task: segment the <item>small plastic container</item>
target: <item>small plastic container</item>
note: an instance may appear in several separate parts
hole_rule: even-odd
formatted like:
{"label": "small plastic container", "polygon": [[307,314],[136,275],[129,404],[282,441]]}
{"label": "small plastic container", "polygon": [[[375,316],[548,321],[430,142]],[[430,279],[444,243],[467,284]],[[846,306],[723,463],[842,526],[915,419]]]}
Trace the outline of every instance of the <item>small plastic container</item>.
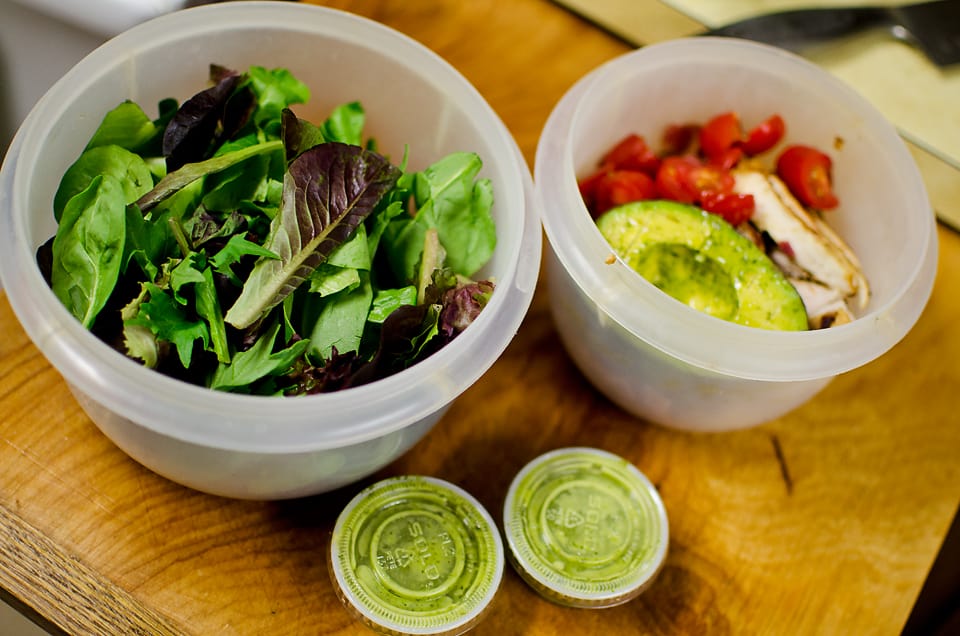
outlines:
{"label": "small plastic container", "polygon": [[628,602],[646,590],[658,574],[666,558],[669,542],[669,524],[665,508],[654,486],[636,467],[617,455],[593,448],[566,448],[549,452],[530,462],[513,480],[504,503],[504,530],[511,562],[522,577],[545,598],[562,605],[586,608],[610,607]]}
{"label": "small plastic container", "polygon": [[[366,477],[404,453],[432,428],[456,398],[493,364],[515,335],[531,301],[539,274],[542,230],[530,173],[510,132],[478,91],[453,67],[423,45],[379,23],[343,12],[295,2],[225,2],[174,12],[136,26],[100,46],[62,77],[35,106],[12,142],[0,172],[0,271],[8,299],[30,338],[62,376],[94,423],[127,454],[157,473],[203,492],[245,499],[280,499],[322,493]],[[287,69],[311,88],[311,100],[295,109],[308,121],[321,122],[336,105],[359,100],[366,111],[365,133],[377,140],[380,152],[399,161],[409,145],[409,170],[419,170],[455,151],[475,151],[484,163],[480,176],[492,180],[497,243],[493,257],[477,277],[496,279],[497,287],[482,315],[451,343],[418,365],[380,381],[339,392],[291,399],[230,394],[190,385],[149,370],[100,341],[69,314],[44,281],[35,259],[36,248],[56,232],[51,202],[64,171],[77,158],[107,111],[130,98],[154,116],[158,101],[168,97],[184,100],[206,85],[211,62],[242,71],[253,65]]]}
{"label": "small plastic container", "polygon": [[[697,37],[651,45],[614,59],[585,76],[560,99],[544,127],[536,153],[535,180],[543,202],[543,223],[548,241],[545,271],[552,311],[564,346],[587,378],[613,401],[636,416],[674,428],[701,431],[721,431],[752,426],[778,418],[806,402],[836,376],[869,363],[899,342],[916,323],[931,293],[937,266],[937,225],[919,171],[894,127],[863,97],[824,70],[783,50],[739,39]],[[588,213],[578,190],[577,179],[593,171],[601,156],[628,133],[642,134],[655,147],[669,124],[700,122],[732,109],[746,122],[760,122],[775,113],[782,115],[788,129],[783,144],[801,143],[829,150],[833,157],[833,177],[841,207],[830,212],[827,221],[858,255],[873,293],[867,307],[854,322],[828,329],[789,333],[746,327],[708,316],[668,296],[616,259]]]}
{"label": "small plastic container", "polygon": [[479,502],[459,487],[435,478],[420,476],[403,476],[383,480],[360,492],[341,513],[333,531],[330,550],[330,574],[340,599],[366,625],[379,633],[395,635],[451,635],[465,633],[480,621],[496,595],[504,570],[504,552],[502,542],[494,521]]}

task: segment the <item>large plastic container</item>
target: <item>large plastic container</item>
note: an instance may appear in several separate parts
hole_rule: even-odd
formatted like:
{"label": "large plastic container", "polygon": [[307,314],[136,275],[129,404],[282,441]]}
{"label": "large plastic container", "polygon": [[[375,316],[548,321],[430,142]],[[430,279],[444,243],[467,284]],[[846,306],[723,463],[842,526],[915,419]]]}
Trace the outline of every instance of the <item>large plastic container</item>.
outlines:
{"label": "large plastic container", "polygon": [[[187,486],[215,494],[252,499],[286,498],[324,492],[367,476],[408,450],[439,420],[451,403],[492,365],[516,333],[530,303],[539,271],[541,232],[530,175],[513,138],[485,100],[454,68],[417,42],[383,25],[342,12],[292,3],[238,2],[187,9],[146,22],[110,40],[76,65],[38,103],[17,134],[0,174],[0,270],[9,300],[31,339],[63,376],[94,423],[125,452],[149,468]],[[411,369],[374,383],[337,393],[289,399],[232,395],[190,385],[162,376],[119,354],[81,327],[50,291],[36,266],[34,251],[55,232],[51,202],[62,174],[79,154],[106,111],[129,98],[148,110],[170,95],[184,100],[206,84],[209,62],[241,70],[253,65],[287,68],[310,87],[314,96],[298,113],[312,121],[322,121],[334,106],[359,99],[367,112],[367,133],[377,139],[381,152],[399,160],[409,143],[411,169],[422,168],[452,151],[476,151],[485,162],[481,175],[493,181],[498,242],[494,257],[480,275],[496,278],[497,289],[480,317],[450,345]]]}
{"label": "large plastic container", "polygon": [[[535,180],[543,201],[543,222],[549,243],[546,274],[555,322],[568,352],[590,381],[625,410],[665,426],[711,432],[746,427],[775,419],[807,401],[837,375],[866,364],[894,346],[915,324],[931,293],[937,262],[936,222],[920,174],[896,130],[865,99],[821,69],[792,54],[760,44],[721,38],[688,38],[654,45],[623,55],[588,74],[565,94],[550,116],[541,137],[536,156]],[[825,330],[787,333],[744,327],[705,315],[661,292],[620,261],[608,263],[611,249],[589,216],[577,188],[577,179],[593,171],[600,157],[627,133],[640,133],[655,145],[668,124],[700,122],[727,110],[737,111],[744,122],[758,123],[778,112],[788,124],[784,143],[801,143],[829,150],[834,157],[833,176],[842,207],[829,213],[828,222],[858,254],[873,292],[868,305],[857,321]]]}

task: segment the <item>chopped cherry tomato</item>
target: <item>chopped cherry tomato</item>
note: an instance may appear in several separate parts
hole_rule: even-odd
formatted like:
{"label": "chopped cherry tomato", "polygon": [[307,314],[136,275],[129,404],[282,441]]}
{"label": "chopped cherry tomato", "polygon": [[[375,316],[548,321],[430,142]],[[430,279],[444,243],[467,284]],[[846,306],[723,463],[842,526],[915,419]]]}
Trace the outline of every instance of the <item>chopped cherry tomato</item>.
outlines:
{"label": "chopped cherry tomato", "polygon": [[606,154],[601,161],[601,168],[608,170],[635,170],[643,172],[651,176],[655,175],[660,163],[660,159],[648,145],[643,137],[635,134],[631,134],[623,139]]}
{"label": "chopped cherry tomato", "polygon": [[677,202],[691,204],[695,202],[698,196],[698,191],[693,187],[691,174],[693,170],[703,166],[696,158],[689,156],[668,156],[663,159],[656,175],[656,187],[659,194],[663,197]]}
{"label": "chopped cherry tomato", "polygon": [[768,150],[777,144],[783,137],[785,133],[785,123],[780,115],[775,114],[748,132],[745,139],[742,144],[743,151],[749,156],[754,156],[762,153]]}
{"label": "chopped cherry tomato", "polygon": [[699,136],[700,126],[696,124],[672,124],[667,127],[664,132],[662,142],[663,148],[661,154],[663,156],[669,156],[686,154],[692,151],[691,146],[694,140]]}
{"label": "chopped cherry tomato", "polygon": [[719,165],[730,149],[740,145],[744,137],[739,117],[735,112],[726,112],[714,117],[706,123],[700,131],[699,138],[701,151],[708,161]]}
{"label": "chopped cherry tomato", "polygon": [[631,170],[616,170],[603,173],[596,185],[594,199],[594,204],[590,211],[595,217],[612,208],[635,201],[653,199],[659,195],[653,179],[644,173]]}
{"label": "chopped cherry tomato", "polygon": [[817,209],[826,210],[834,208],[838,205],[838,200],[833,191],[831,173],[832,161],[828,155],[814,148],[801,145],[795,145],[787,148],[781,153],[777,161],[777,174],[785,183],[793,194],[803,204]]}
{"label": "chopped cherry tomato", "polygon": [[701,198],[701,206],[704,210],[719,215],[732,225],[736,226],[750,219],[754,211],[755,203],[753,195],[749,194],[741,194],[730,192],[704,192]]}

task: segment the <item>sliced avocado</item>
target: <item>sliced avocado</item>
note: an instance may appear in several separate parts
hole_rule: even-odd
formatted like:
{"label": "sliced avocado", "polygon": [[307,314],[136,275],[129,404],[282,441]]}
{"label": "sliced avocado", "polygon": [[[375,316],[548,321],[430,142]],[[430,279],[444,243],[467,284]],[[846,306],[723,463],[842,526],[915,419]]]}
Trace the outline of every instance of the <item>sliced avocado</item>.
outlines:
{"label": "sliced avocado", "polygon": [[616,253],[633,269],[656,286],[676,299],[707,314],[747,326],[781,330],[805,330],[808,326],[806,311],[800,296],[781,271],[764,252],[720,217],[695,207],[668,201],[640,201],[613,208],[597,220],[598,227]]}

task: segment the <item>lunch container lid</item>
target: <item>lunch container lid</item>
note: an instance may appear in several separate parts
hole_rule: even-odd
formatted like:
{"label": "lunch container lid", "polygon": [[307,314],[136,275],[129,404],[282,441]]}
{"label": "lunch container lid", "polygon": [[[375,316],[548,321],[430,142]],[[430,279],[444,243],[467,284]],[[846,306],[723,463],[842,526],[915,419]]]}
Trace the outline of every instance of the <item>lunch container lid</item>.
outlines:
{"label": "lunch container lid", "polygon": [[548,600],[564,605],[589,608],[609,607],[627,602],[643,592],[653,581],[665,561],[669,540],[669,530],[666,510],[655,487],[636,467],[617,455],[594,448],[565,448],[549,452],[528,463],[513,480],[504,503],[504,527],[509,559],[523,579]]}
{"label": "lunch container lid", "polygon": [[504,568],[504,551],[500,535],[492,518],[478,501],[456,485],[427,476],[400,476],[378,482],[358,493],[340,514],[334,528],[329,556],[331,577],[339,598],[365,625],[380,633],[399,635],[416,634],[462,634],[480,621],[499,588]]}

